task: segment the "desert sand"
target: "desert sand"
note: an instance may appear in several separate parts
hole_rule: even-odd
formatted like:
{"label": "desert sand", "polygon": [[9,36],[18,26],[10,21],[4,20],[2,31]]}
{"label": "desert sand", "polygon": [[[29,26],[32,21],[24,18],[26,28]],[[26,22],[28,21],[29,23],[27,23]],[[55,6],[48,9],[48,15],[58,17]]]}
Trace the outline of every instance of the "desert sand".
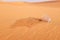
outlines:
{"label": "desert sand", "polygon": [[[60,2],[56,1],[58,2],[54,2],[40,3],[33,3],[19,2],[13,2],[9,3],[5,2],[0,2],[0,40],[60,40]],[[27,23],[24,23],[28,25],[28,26],[20,26],[20,24],[24,25],[23,24],[20,20],[23,18],[24,20],[22,21],[26,22],[24,21],[25,19],[24,18],[27,18],[29,20],[28,16],[29,17],[35,18],[39,18],[43,15],[47,15],[51,18],[51,22],[50,23],[46,22],[44,22],[42,21],[37,23],[37,21],[33,21],[35,22],[31,21],[29,21],[30,23],[33,22],[34,25],[29,26],[28,23],[29,25],[28,21]],[[12,25],[16,25],[17,26],[12,26]],[[16,22],[17,24],[18,25],[15,24]],[[18,19],[19,21],[17,21]]]}

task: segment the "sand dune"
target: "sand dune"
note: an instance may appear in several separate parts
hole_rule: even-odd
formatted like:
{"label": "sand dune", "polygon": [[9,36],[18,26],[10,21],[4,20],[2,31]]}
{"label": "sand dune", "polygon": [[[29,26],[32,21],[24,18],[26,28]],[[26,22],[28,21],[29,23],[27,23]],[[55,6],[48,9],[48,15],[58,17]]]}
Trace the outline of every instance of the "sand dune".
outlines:
{"label": "sand dune", "polygon": [[[0,2],[0,40],[60,40],[60,2],[56,2],[44,3],[33,3],[29,4],[31,3],[16,2],[10,3],[6,3]],[[19,23],[20,26],[21,22],[18,21],[18,23],[16,27],[12,28],[9,27],[14,27],[10,25],[14,25],[17,21],[18,20],[23,19],[21,18],[26,18],[30,17],[39,18],[43,15],[45,15],[45,14],[50,16],[52,20],[50,23],[46,22],[40,22],[32,26],[31,24],[31,27],[21,26],[17,27]],[[29,22],[25,23],[28,24],[28,23]],[[37,22],[32,22],[35,23]],[[23,23],[22,22],[22,24],[23,24]]]}

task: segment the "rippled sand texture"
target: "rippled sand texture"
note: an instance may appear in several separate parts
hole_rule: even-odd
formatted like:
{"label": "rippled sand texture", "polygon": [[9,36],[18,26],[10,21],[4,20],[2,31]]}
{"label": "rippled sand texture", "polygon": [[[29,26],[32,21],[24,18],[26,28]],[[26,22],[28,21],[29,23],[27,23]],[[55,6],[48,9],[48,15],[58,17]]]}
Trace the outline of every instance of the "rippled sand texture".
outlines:
{"label": "rippled sand texture", "polygon": [[[33,3],[29,4],[31,3],[16,2],[10,3],[6,3],[0,2],[0,40],[60,40],[60,2],[54,2],[40,3]],[[51,22],[50,23],[41,21],[41,22],[34,18],[39,18],[43,15],[45,15],[46,14],[51,18]],[[33,18],[28,18],[31,17]]]}

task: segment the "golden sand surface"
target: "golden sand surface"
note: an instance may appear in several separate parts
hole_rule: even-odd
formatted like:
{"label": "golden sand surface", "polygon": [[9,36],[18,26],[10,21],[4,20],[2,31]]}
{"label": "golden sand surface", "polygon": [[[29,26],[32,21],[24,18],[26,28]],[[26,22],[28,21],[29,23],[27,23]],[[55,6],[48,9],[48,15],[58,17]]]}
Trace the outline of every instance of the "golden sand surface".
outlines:
{"label": "golden sand surface", "polygon": [[[56,1],[58,2],[50,2],[44,3],[46,2],[42,3],[33,3],[19,2],[13,2],[9,3],[5,2],[0,2],[0,40],[60,40],[60,2]],[[39,18],[43,15],[47,15],[51,18],[51,22],[50,23],[41,21],[40,23],[38,20],[34,19],[35,18]],[[33,18],[28,18],[31,17]],[[35,25],[30,25],[33,24]],[[25,26],[26,25],[28,26]]]}

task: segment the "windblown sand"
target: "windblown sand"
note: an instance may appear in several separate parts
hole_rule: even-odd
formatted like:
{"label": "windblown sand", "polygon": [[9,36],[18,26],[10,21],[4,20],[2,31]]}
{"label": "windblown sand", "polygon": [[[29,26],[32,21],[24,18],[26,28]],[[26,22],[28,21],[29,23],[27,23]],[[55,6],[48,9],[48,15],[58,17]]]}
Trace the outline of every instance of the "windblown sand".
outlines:
{"label": "windblown sand", "polygon": [[[48,3],[50,2],[44,3],[33,3],[29,4],[31,3],[16,2],[10,3],[6,3],[0,2],[0,40],[60,40],[60,2],[52,2]],[[41,21],[41,22],[36,19],[33,18],[38,18],[39,18],[43,15],[47,15],[52,19],[50,23]],[[32,18],[28,18],[31,17],[32,17]]]}

